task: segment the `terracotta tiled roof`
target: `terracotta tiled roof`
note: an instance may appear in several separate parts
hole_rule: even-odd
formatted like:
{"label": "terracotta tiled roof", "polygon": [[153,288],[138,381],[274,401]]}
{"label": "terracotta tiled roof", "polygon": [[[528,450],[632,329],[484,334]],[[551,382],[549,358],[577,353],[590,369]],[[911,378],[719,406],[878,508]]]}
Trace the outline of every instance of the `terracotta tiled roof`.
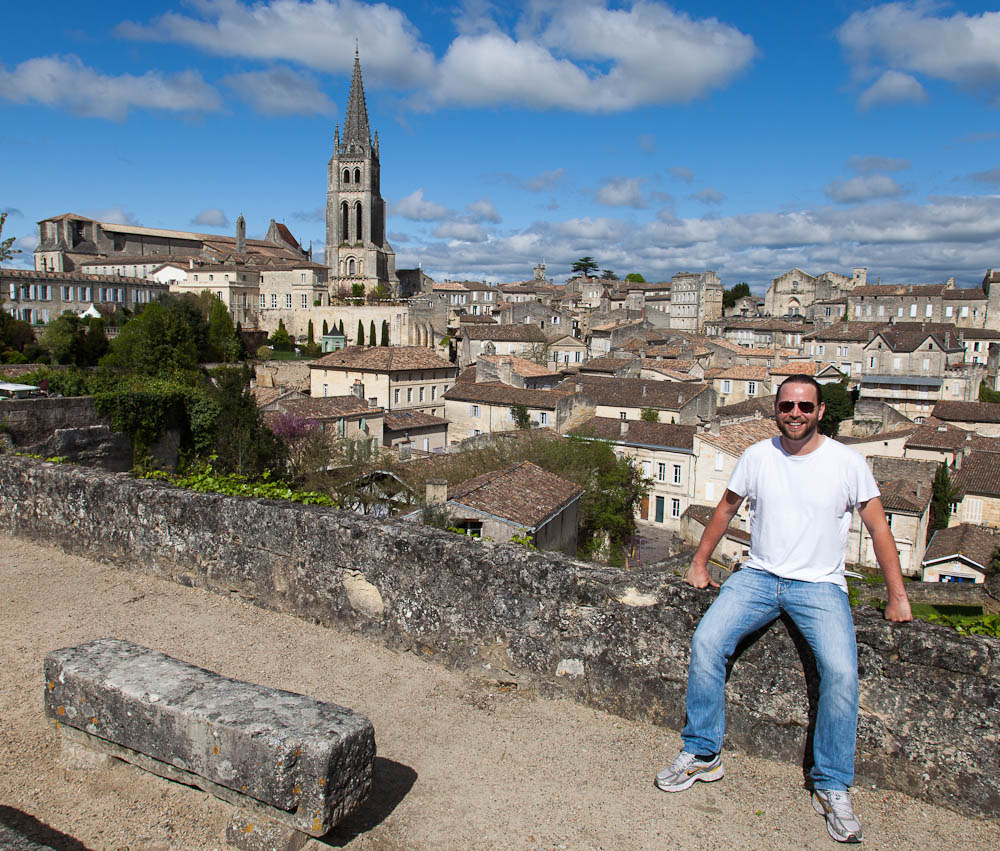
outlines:
{"label": "terracotta tiled roof", "polygon": [[885,326],[886,322],[841,321],[819,329],[803,337],[803,340],[854,342],[867,342],[873,334]]}
{"label": "terracotta tiled roof", "polygon": [[906,511],[921,513],[926,509],[930,502],[933,490],[927,485],[906,480],[897,480],[878,482],[883,506],[887,511]]}
{"label": "terracotta tiled roof", "polygon": [[428,348],[408,346],[369,347],[357,346],[351,346],[328,354],[310,364],[310,369],[325,368],[382,372],[394,372],[421,369],[457,369],[455,365],[445,360]]}
{"label": "terracotta tiled roof", "polygon": [[905,442],[906,448],[943,450],[955,452],[962,449],[969,440],[971,433],[959,428],[940,422],[922,424]]}
{"label": "terracotta tiled roof", "polygon": [[474,509],[498,516],[533,530],[583,493],[579,486],[544,470],[530,462],[524,461],[499,471],[485,474],[448,488],[448,499]]}
{"label": "terracotta tiled roof", "polygon": [[916,350],[931,336],[943,350],[960,350],[964,348],[959,341],[956,326],[950,323],[895,323],[883,327],[878,333],[892,351],[897,352],[912,352]]}
{"label": "terracotta tiled roof", "polygon": [[774,367],[769,369],[770,375],[787,376],[798,374],[803,374],[813,376],[817,373],[822,365],[816,361],[800,360],[795,360],[778,367]]}
{"label": "terracotta tiled roof", "polygon": [[971,494],[995,497],[1000,497],[1000,453],[990,452],[972,452],[963,458],[960,469],[953,473],[951,479],[955,487],[963,494]]}
{"label": "terracotta tiled roof", "polygon": [[760,441],[778,436],[779,432],[773,419],[758,419],[720,427],[718,436],[706,431],[698,433],[699,438],[733,455],[738,456],[752,445]]}
{"label": "terracotta tiled roof", "polygon": [[759,411],[763,417],[773,417],[775,396],[774,394],[751,397],[738,403],[718,407],[716,413],[722,420],[739,417],[752,416]]}
{"label": "terracotta tiled roof", "polygon": [[960,422],[1000,423],[1000,403],[991,403],[956,401],[938,401],[933,410],[933,416],[940,420]]}
{"label": "terracotta tiled roof", "polygon": [[456,383],[475,383],[477,373],[475,364],[473,364],[461,370],[456,379]]}
{"label": "terracotta tiled roof", "polygon": [[886,441],[896,439],[909,437],[919,430],[922,426],[914,425],[899,428],[884,432],[880,432],[866,436],[860,437],[837,437],[838,441],[847,445]]}
{"label": "terracotta tiled roof", "polygon": [[985,572],[990,572],[994,553],[1000,544],[1000,534],[987,528],[966,523],[962,523],[955,526],[938,530],[932,538],[926,549],[923,560],[924,565],[958,556],[972,562]]}
{"label": "terracotta tiled roof", "polygon": [[672,382],[634,378],[609,378],[581,373],[559,384],[558,389],[572,392],[577,382],[583,383],[583,393],[599,404],[622,407],[645,407],[676,411],[681,409],[700,393],[709,389],[706,384]]}
{"label": "terracotta tiled roof", "polygon": [[[695,520],[703,526],[707,524],[714,510],[713,506],[690,504],[681,517],[688,517]],[[749,544],[751,539],[750,534],[734,525],[730,525],[726,532],[726,536],[739,541]]]}
{"label": "terracotta tiled roof", "polygon": [[765,331],[776,331],[805,332],[813,329],[813,322],[803,323],[793,322],[779,319],[767,318],[759,319],[724,318],[719,320],[714,320],[713,324],[720,323],[727,329],[749,329]]}
{"label": "terracotta tiled roof", "polygon": [[428,414],[422,411],[410,410],[394,410],[385,412],[383,423],[384,429],[390,431],[404,431],[408,429],[447,425],[449,420]]}
{"label": "terracotta tiled roof", "polygon": [[[89,284],[104,282],[119,284],[129,284],[157,288],[165,288],[169,284],[140,277],[112,275],[84,274],[80,272],[52,272],[37,270],[29,270],[2,268],[0,272],[0,279],[15,278],[67,282],[75,282]],[[5,299],[8,294],[4,293]]]}
{"label": "terracotta tiled roof", "polygon": [[635,358],[620,358],[612,356],[603,356],[590,359],[579,365],[580,370],[613,374],[629,366],[634,363]]}
{"label": "terracotta tiled roof", "polygon": [[514,324],[478,325],[464,328],[462,332],[466,339],[480,341],[515,342],[546,342],[548,338],[539,327],[529,324],[520,323]]}
{"label": "terracotta tiled roof", "polygon": [[566,391],[556,390],[522,389],[498,382],[461,382],[454,385],[443,395],[446,400],[498,405],[506,405],[523,404],[528,407],[537,408],[555,409],[558,402],[566,397]]}
{"label": "terracotta tiled roof", "polygon": [[691,382],[702,380],[693,377],[689,371],[695,366],[695,362],[660,361],[654,360],[643,360],[641,366],[642,370],[651,371],[663,376],[670,381],[679,382]]}
{"label": "terracotta tiled roof", "polygon": [[496,320],[491,316],[483,314],[474,315],[472,314],[463,314],[459,316],[459,321],[460,325],[467,324],[497,324]]}
{"label": "terracotta tiled roof", "polygon": [[[648,446],[669,447],[678,449],[691,450],[693,445],[693,436],[697,427],[665,423],[638,421],[623,421],[619,419],[604,417],[592,417],[570,432],[582,436],[591,436],[611,441]],[[627,431],[622,435],[622,425],[627,426]]]}
{"label": "terracotta tiled roof", "polygon": [[440,291],[449,292],[466,292],[466,288],[461,283],[452,281],[446,281],[439,283],[435,283],[432,288],[432,291],[436,292]]}
{"label": "terracotta tiled roof", "polygon": [[511,355],[480,355],[478,359],[497,365],[502,362],[510,362],[514,374],[524,377],[533,377],[550,376],[555,377],[559,373],[553,373],[545,367],[527,359]]}
{"label": "terracotta tiled roof", "polygon": [[888,285],[867,284],[857,286],[850,292],[854,296],[922,296],[927,297],[944,295],[947,291],[946,284],[904,285]]}
{"label": "terracotta tiled roof", "polygon": [[977,328],[963,328],[962,331],[964,339],[969,340],[1000,340],[1000,330]]}
{"label": "terracotta tiled roof", "polygon": [[970,301],[987,300],[987,295],[983,290],[977,287],[971,288],[958,288],[946,290],[943,294],[943,300],[948,301]]}
{"label": "terracotta tiled roof", "polygon": [[380,407],[369,407],[366,401],[352,395],[345,396],[313,397],[305,397],[283,400],[278,403],[280,411],[308,419],[326,419],[360,415],[374,417],[383,416],[384,410]]}
{"label": "terracotta tiled roof", "polygon": [[768,368],[765,366],[734,365],[717,371],[713,370],[713,379],[748,380],[762,382],[767,380],[768,376]]}

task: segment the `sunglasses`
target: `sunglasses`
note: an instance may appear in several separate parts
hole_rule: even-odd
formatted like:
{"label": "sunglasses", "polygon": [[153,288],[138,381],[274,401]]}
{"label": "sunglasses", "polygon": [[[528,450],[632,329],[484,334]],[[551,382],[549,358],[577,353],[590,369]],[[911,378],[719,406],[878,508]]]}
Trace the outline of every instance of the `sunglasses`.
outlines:
{"label": "sunglasses", "polygon": [[813,413],[816,408],[816,403],[809,401],[799,401],[785,400],[777,403],[777,409],[782,413],[787,414],[792,412],[797,406],[802,413],[807,415]]}

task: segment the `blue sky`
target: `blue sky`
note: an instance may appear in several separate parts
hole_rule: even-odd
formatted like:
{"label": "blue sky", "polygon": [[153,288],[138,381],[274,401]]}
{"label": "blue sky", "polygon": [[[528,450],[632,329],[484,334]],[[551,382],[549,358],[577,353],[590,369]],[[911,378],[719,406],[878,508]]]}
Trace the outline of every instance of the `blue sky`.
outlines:
{"label": "blue sky", "polygon": [[262,235],[271,217],[283,222],[322,259],[326,171],[335,124],[343,122],[356,39],[362,60],[370,122],[380,135],[383,194],[389,204],[388,230],[400,268],[420,265],[437,279],[520,280],[540,261],[561,281],[575,258],[592,254],[603,268],[663,280],[680,271],[717,270],[727,286],[746,279],[761,293],[771,278],[796,265],[814,274],[863,266],[885,283],[977,282],[1000,262],[1000,13],[976,3],[687,3],[530,0],[520,4],[477,1],[368,3],[357,0],[203,0],[139,4],[16,3],[4,11],[7,36],[0,54],[0,209],[9,212],[3,235],[18,237],[21,265],[29,265],[38,219],[67,212],[155,227],[229,233],[242,213],[251,235]]}

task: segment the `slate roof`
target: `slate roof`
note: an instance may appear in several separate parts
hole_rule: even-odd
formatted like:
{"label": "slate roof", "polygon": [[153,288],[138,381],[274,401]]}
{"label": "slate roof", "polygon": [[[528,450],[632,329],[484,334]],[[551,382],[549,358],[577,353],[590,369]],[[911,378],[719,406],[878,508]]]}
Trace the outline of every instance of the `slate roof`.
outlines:
{"label": "slate roof", "polygon": [[[666,447],[691,451],[693,447],[693,436],[697,427],[664,423],[654,423],[642,421],[624,421],[615,418],[601,417],[591,417],[569,433],[577,435],[596,437],[602,439],[622,443],[653,447]],[[620,433],[623,423],[628,426],[625,434]]]}
{"label": "slate roof", "polygon": [[963,494],[972,494],[993,497],[1000,497],[1000,453],[990,452],[974,451],[962,459],[961,468],[952,473],[951,480],[954,486]]}
{"label": "slate roof", "polygon": [[513,324],[477,325],[463,329],[462,333],[468,340],[507,342],[546,342],[548,338],[539,327],[529,324]]}
{"label": "slate roof", "polygon": [[533,408],[555,409],[560,400],[564,399],[567,394],[565,390],[522,389],[499,382],[463,382],[455,383],[444,395],[445,400],[510,406],[518,403]]}
{"label": "slate roof", "polygon": [[778,436],[780,432],[772,419],[766,419],[762,418],[720,427],[718,436],[706,430],[697,434],[703,441],[722,449],[730,454],[738,456],[752,445],[760,441]]}
{"label": "slate roof", "polygon": [[959,401],[938,401],[935,405],[932,414],[938,419],[946,421],[992,423],[1000,423],[1000,403],[990,403]]}
{"label": "slate roof", "polygon": [[990,570],[995,550],[1000,543],[1000,534],[984,527],[966,523],[962,523],[955,526],[937,530],[926,548],[922,564],[926,565],[956,557],[960,557],[986,572]]}
{"label": "slate roof", "polygon": [[562,382],[556,389],[573,392],[577,382],[583,383],[583,393],[599,404],[622,407],[644,407],[675,411],[679,410],[700,393],[708,389],[708,385],[701,383],[683,383],[634,378],[609,378],[581,373]]}
{"label": "slate roof", "polygon": [[579,486],[544,470],[530,462],[524,461],[499,471],[484,474],[457,485],[448,487],[448,500],[517,523],[532,531],[584,492]]}
{"label": "slate roof", "polygon": [[385,412],[383,423],[384,431],[403,431],[410,429],[447,425],[450,421],[445,418],[434,416],[421,411],[413,410],[394,410]]}
{"label": "slate roof", "polygon": [[324,368],[378,372],[394,372],[421,369],[456,369],[455,365],[445,360],[428,348],[412,346],[393,346],[381,347],[349,346],[343,349],[328,354],[309,364],[311,369]]}

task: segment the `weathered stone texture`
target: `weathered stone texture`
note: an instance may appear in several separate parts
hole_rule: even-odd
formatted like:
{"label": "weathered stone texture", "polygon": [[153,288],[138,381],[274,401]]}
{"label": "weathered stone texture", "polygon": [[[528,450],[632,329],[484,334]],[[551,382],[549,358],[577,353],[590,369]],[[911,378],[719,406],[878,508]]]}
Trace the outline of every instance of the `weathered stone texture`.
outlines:
{"label": "weathered stone texture", "polygon": [[0,824],[0,847],[6,851],[54,851],[53,846],[37,842],[8,826]]}
{"label": "weathered stone texture", "polygon": [[179,770],[196,779],[201,778],[282,812],[272,817],[295,829],[315,835],[325,834],[369,794],[376,748],[370,720],[348,709],[301,695],[230,679],[150,649],[107,637],[47,654],[45,661],[45,711],[50,719],[122,748],[114,754],[170,777],[146,760],[132,759],[130,751]]}
{"label": "weathered stone texture", "polygon": [[[560,555],[481,543],[415,524],[379,521],[317,507],[189,493],[150,482],[25,459],[0,457],[0,530],[141,571],[222,592],[234,592],[256,604],[326,624],[344,626],[457,666],[500,662],[520,679],[534,680],[543,693],[556,691],[614,712],[679,728],[683,721],[690,636],[713,595],[692,589],[671,572],[630,573],[586,566]],[[958,635],[947,628],[924,623],[893,626],[872,611],[856,610],[861,674],[861,712],[858,747],[859,778],[969,812],[1000,816],[1000,796],[991,767],[1000,759],[1000,640]],[[802,763],[816,681],[815,663],[793,626],[780,620],[739,652],[728,686],[728,747]]]}

